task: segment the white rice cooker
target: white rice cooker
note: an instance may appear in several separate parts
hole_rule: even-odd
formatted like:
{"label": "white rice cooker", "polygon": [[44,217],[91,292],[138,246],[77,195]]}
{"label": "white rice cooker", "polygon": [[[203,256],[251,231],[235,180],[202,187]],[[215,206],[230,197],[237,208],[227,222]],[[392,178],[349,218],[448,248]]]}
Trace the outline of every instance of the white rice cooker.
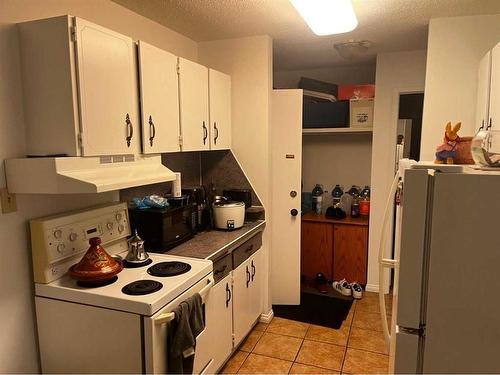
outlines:
{"label": "white rice cooker", "polygon": [[224,200],[216,200],[212,205],[214,220],[214,224],[215,228],[225,230],[230,230],[237,229],[242,227],[244,223],[245,213],[245,203],[241,202]]}

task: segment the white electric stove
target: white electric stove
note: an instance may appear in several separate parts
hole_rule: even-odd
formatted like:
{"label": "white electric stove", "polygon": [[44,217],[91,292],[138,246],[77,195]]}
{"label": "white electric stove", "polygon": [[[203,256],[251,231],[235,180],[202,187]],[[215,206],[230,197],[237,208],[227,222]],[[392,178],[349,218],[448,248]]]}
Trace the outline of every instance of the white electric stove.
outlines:
{"label": "white electric stove", "polygon": [[[100,237],[104,248],[110,255],[126,257],[127,237],[131,233],[126,203],[115,203],[31,221],[32,252],[35,283],[35,300],[42,373],[74,372],[167,373],[167,329],[173,317],[172,310],[181,302],[196,293],[201,293],[204,305],[214,282],[212,261],[163,254],[149,254],[151,262],[139,267],[125,268],[112,280],[104,285],[89,287],[70,278],[67,273],[68,268],[79,261],[88,248],[88,240],[92,237]],[[197,338],[194,373],[200,373],[212,363],[206,348],[210,339],[207,327]]]}

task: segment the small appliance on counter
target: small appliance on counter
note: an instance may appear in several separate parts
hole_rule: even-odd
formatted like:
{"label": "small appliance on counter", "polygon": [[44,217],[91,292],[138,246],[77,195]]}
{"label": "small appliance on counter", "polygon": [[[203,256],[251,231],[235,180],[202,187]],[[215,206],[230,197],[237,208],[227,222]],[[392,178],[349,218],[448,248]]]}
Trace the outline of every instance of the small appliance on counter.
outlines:
{"label": "small appliance on counter", "polygon": [[152,252],[164,252],[192,238],[195,233],[195,224],[192,220],[192,215],[193,207],[189,205],[185,206],[175,207],[140,209],[134,208],[129,208],[129,214],[132,227],[137,229],[141,234],[144,240],[144,245],[146,250]]}
{"label": "small appliance on counter", "polygon": [[183,188],[182,190],[182,194],[189,197],[189,203],[193,208],[192,218],[195,225],[196,232],[201,232],[208,228],[210,224],[210,211],[207,202],[206,192],[204,186],[195,186],[197,187]]}
{"label": "small appliance on counter", "polygon": [[214,226],[216,229],[227,230],[232,230],[240,228],[243,226],[245,217],[245,202],[231,201],[227,199],[228,198],[217,196],[212,204],[213,215],[214,217]]}
{"label": "small appliance on counter", "polygon": [[245,203],[245,207],[246,209],[252,206],[252,190],[250,189],[227,189],[223,191],[223,196],[227,198],[232,201],[236,201],[243,202]]}

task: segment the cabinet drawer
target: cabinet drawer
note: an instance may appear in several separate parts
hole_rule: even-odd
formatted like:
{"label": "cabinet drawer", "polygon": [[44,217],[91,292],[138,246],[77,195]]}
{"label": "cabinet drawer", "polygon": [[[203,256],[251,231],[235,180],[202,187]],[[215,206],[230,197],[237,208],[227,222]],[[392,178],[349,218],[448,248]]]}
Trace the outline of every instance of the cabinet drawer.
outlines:
{"label": "cabinet drawer", "polygon": [[262,245],[262,231],[248,240],[237,248],[232,252],[233,262],[233,268],[235,269],[259,249]]}
{"label": "cabinet drawer", "polygon": [[213,270],[215,283],[217,283],[225,277],[231,272],[233,268],[232,263],[232,258],[231,254],[228,254],[223,257],[215,262],[214,261]]}

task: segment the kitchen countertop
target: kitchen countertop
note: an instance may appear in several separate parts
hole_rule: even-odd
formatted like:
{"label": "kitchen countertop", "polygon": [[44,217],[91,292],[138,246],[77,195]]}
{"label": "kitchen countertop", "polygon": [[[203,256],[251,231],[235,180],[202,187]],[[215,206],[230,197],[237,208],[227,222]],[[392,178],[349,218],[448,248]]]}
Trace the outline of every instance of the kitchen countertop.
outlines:
{"label": "kitchen countertop", "polygon": [[369,226],[369,218],[365,217],[353,218],[349,215],[344,219],[336,219],[328,218],[324,215],[318,215],[314,213],[306,213],[301,219],[306,222],[319,222],[323,223],[342,224],[358,225],[365,226]]}
{"label": "kitchen countertop", "polygon": [[188,241],[168,251],[168,255],[173,255],[203,259],[215,261],[232,251],[244,242],[257,233],[264,230],[266,223],[264,219],[251,222],[245,222],[242,228],[231,231],[214,230],[206,231],[199,233],[194,237]]}

